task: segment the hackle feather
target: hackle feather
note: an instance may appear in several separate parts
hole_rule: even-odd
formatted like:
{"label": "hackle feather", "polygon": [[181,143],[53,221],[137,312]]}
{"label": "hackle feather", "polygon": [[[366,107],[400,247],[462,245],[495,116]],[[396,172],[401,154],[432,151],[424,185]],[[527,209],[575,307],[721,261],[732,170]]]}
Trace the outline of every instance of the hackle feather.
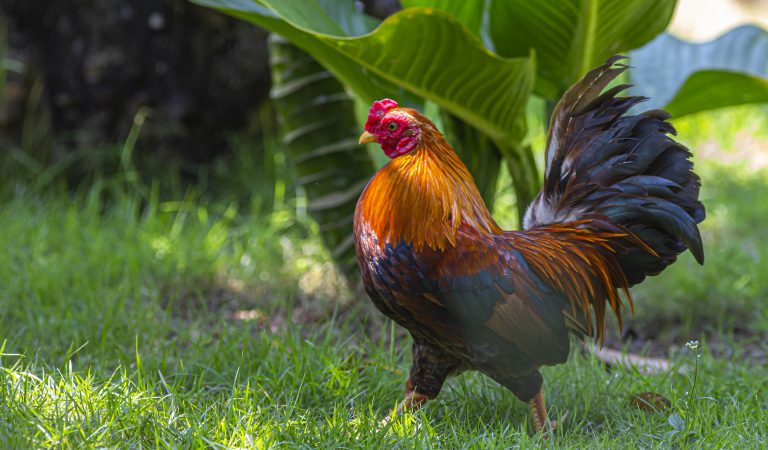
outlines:
{"label": "hackle feather", "polygon": [[360,211],[377,237],[380,247],[386,242],[406,241],[418,249],[427,248],[444,250],[450,245],[455,245],[458,229],[463,223],[486,235],[490,235],[501,231],[486,208],[476,185],[466,167],[457,156],[443,136],[427,118],[411,108],[399,108],[421,123],[422,129],[421,141],[415,150],[392,160],[373,177],[359,201]]}

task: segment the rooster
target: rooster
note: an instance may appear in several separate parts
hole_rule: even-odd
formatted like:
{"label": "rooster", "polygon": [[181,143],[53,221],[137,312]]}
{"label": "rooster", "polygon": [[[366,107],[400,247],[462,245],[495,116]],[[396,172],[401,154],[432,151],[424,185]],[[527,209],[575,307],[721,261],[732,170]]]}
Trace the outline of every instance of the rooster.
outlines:
{"label": "rooster", "polygon": [[705,218],[705,209],[698,199],[700,184],[686,148],[669,137],[675,132],[664,111],[654,110],[631,116],[625,113],[645,98],[617,95],[629,86],[605,87],[626,69],[617,55],[589,73],[564,94],[554,110],[547,139],[544,185],[525,213],[522,231],[505,231],[497,225],[483,201],[471,174],[433,123],[414,109],[406,108],[389,99],[373,102],[360,143],[377,142],[391,160],[373,176],[357,202],[354,220],[355,242],[364,288],[378,309],[409,331],[413,338],[412,365],[399,411],[417,407],[438,395],[447,376],[476,369],[500,383],[529,405],[536,432],[549,429],[539,367],[566,362],[570,346],[569,333],[602,340],[608,306],[620,321],[625,308],[633,309],[629,287],[661,272],[688,248],[700,264],[705,257],[697,224]]}

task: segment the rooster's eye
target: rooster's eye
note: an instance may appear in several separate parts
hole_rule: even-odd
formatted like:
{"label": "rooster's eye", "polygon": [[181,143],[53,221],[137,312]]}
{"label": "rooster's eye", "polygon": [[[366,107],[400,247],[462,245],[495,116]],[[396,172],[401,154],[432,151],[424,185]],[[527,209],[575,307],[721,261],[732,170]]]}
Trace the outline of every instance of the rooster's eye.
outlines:
{"label": "rooster's eye", "polygon": [[387,125],[387,129],[390,131],[395,131],[397,128],[397,124],[394,122],[389,122]]}

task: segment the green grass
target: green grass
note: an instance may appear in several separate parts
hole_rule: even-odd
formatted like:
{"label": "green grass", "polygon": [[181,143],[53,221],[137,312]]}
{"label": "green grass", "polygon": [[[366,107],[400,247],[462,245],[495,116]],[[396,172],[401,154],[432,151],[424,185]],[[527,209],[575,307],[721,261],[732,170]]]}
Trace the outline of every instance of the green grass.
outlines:
{"label": "green grass", "polygon": [[[191,191],[173,201],[160,201],[154,189],[101,179],[74,194],[54,188],[37,190],[18,185],[4,194],[0,213],[0,348],[0,448],[273,448],[420,448],[527,448],[545,445],[567,448],[734,448],[761,448],[768,439],[768,366],[750,358],[765,350],[768,245],[762,228],[768,207],[768,168],[752,167],[768,150],[768,122],[764,109],[753,107],[695,116],[678,122],[682,140],[695,150],[705,148],[695,162],[704,182],[703,194],[710,215],[702,227],[708,258],[703,269],[686,256],[668,271],[637,289],[635,327],[656,327],[667,333],[662,342],[680,348],[672,354],[676,371],[648,376],[620,366],[609,371],[593,358],[574,351],[568,364],[544,369],[545,391],[552,416],[565,417],[556,436],[547,442],[532,434],[526,407],[500,386],[479,374],[465,374],[449,382],[438,400],[376,432],[379,422],[400,399],[410,360],[408,338],[344,288],[331,268],[314,232],[284,206],[267,215],[256,200],[250,207],[210,199]],[[671,408],[658,413],[629,406],[631,395],[654,391],[670,399]],[[704,351],[689,350],[685,343],[701,339]]]}
{"label": "green grass", "polygon": [[768,348],[768,267],[768,243],[764,231],[768,211],[768,106],[725,109],[683,118],[675,122],[681,140],[694,152],[695,168],[702,180],[701,198],[707,208],[707,217],[701,228],[705,244],[706,261],[703,267],[698,265],[689,253],[682,255],[678,262],[658,277],[651,279],[634,290],[638,306],[637,315],[645,326],[651,326],[654,321],[663,325],[678,324],[679,339],[692,332],[712,331],[721,333],[736,329],[747,329],[762,336],[762,347]]}

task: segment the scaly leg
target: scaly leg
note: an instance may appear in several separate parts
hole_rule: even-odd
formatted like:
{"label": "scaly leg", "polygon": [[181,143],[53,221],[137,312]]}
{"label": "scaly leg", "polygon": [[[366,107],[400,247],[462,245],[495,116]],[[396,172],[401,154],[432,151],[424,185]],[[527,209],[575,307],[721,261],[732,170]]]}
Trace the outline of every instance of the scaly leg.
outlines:
{"label": "scaly leg", "polygon": [[407,410],[415,410],[428,401],[438,395],[445,380],[449,373],[453,372],[458,365],[456,360],[430,345],[423,345],[414,338],[413,351],[413,362],[410,374],[406,384],[404,400],[399,404],[394,413],[387,416],[380,424],[380,429],[386,426],[393,418]]}
{"label": "scaly leg", "polygon": [[406,391],[405,396],[403,401],[401,401],[396,410],[396,414],[402,414],[406,410],[417,410],[425,403],[430,399],[430,397],[413,389],[409,380]]}
{"label": "scaly leg", "polygon": [[549,421],[543,394],[540,390],[528,403],[533,421],[534,427],[537,433],[541,433],[546,436],[550,430],[554,431],[556,427],[556,421]]}
{"label": "scaly leg", "polygon": [[379,429],[383,428],[396,417],[403,414],[407,410],[417,410],[430,399],[427,395],[417,392],[414,390],[410,389],[410,383],[409,381],[404,399],[399,403],[395,411],[387,416],[380,422]]}

